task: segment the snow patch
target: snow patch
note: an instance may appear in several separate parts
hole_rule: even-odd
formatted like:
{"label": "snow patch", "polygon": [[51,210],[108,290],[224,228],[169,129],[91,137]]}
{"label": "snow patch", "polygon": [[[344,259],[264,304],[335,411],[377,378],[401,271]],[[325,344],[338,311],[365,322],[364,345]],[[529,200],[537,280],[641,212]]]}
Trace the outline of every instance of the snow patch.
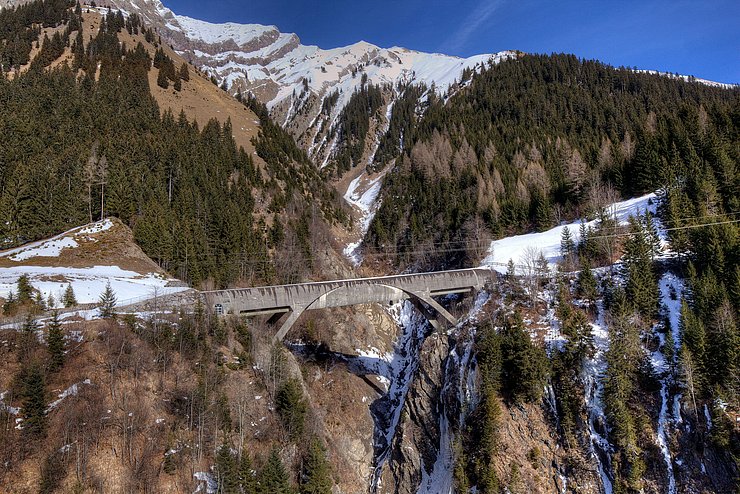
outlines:
{"label": "snow patch", "polygon": [[[553,270],[557,262],[561,262],[560,243],[563,229],[568,227],[576,243],[580,238],[580,220],[567,224],[561,225],[544,232],[519,235],[497,240],[492,242],[487,257],[483,260],[482,265],[493,269],[501,273],[506,273],[508,260],[512,260],[517,265],[523,264],[525,251],[529,246],[541,251]],[[618,221],[620,225],[627,225],[629,217],[648,211],[654,214],[657,206],[656,194],[652,193],[643,196],[616,203],[608,208],[608,213]],[[596,227],[598,220],[585,222],[586,227]]]}
{"label": "snow patch", "polygon": [[212,474],[208,472],[195,472],[193,475],[194,478],[201,482],[194,493],[200,492],[205,485],[205,490],[207,494],[215,494],[218,490],[218,484],[216,480]]}
{"label": "snow patch", "polygon": [[58,406],[64,399],[70,396],[74,396],[78,394],[79,389],[79,385],[92,385],[90,379],[86,379],[80,383],[76,383],[71,386],[58,395],[58,399],[49,404],[47,408],[47,412],[52,410]]}
{"label": "snow patch", "polygon": [[0,392],[0,410],[4,410],[8,413],[12,415],[18,415],[20,412],[20,408],[14,407],[11,406],[4,403],[4,399],[8,392],[4,391],[5,392]]}
{"label": "snow patch", "polygon": [[359,231],[360,235],[360,240],[348,244],[343,251],[344,255],[351,260],[356,267],[361,263],[362,259],[358,250],[374,216],[379,207],[378,197],[381,189],[382,180],[384,173],[372,179],[367,180],[366,172],[364,172],[351,182],[344,196],[345,200],[360,211]]}
{"label": "snow patch", "polygon": [[106,218],[105,220],[96,222],[86,226],[79,230],[77,233],[81,235],[86,235],[97,234],[111,229],[114,225],[110,219]]}
{"label": "snow patch", "polygon": [[67,286],[71,284],[78,303],[82,304],[97,303],[108,282],[117,297],[118,307],[152,298],[156,295],[162,296],[180,292],[189,288],[181,286],[168,286],[173,280],[156,273],[151,273],[144,275],[115,266],[96,266],[85,268],[33,266],[14,266],[7,268],[0,268],[0,296],[7,297],[10,292],[15,292],[18,278],[22,275],[27,275],[34,288],[40,291],[46,301],[51,294],[60,305]]}
{"label": "snow patch", "polygon": [[58,257],[63,249],[68,248],[75,248],[80,245],[72,238],[65,237],[65,238],[58,239],[37,243],[35,245],[24,248],[15,254],[8,256],[12,261],[23,261],[35,257]]}

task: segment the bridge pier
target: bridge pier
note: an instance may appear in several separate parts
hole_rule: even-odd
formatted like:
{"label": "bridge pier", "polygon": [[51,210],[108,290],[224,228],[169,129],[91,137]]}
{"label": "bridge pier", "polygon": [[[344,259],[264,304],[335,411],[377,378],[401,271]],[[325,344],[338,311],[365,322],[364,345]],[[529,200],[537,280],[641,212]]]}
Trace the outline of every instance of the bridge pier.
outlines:
{"label": "bridge pier", "polygon": [[425,318],[432,326],[436,331],[443,331],[443,326],[440,321],[438,316],[435,315],[432,311],[428,310],[426,306],[418,299],[411,299],[411,301],[414,306]]}
{"label": "bridge pier", "polygon": [[305,310],[305,308],[297,308],[289,312],[289,316],[281,326],[277,333],[273,337],[273,342],[282,341],[285,336]]}

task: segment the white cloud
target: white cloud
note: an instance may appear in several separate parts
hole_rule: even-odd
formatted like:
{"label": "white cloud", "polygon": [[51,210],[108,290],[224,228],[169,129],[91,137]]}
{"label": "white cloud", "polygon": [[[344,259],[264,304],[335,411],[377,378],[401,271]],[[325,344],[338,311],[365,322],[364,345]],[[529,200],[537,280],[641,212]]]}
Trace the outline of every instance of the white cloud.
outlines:
{"label": "white cloud", "polygon": [[468,40],[495,12],[502,4],[503,0],[483,0],[465,20],[463,24],[444,42],[440,49],[449,53],[453,53],[462,49]]}

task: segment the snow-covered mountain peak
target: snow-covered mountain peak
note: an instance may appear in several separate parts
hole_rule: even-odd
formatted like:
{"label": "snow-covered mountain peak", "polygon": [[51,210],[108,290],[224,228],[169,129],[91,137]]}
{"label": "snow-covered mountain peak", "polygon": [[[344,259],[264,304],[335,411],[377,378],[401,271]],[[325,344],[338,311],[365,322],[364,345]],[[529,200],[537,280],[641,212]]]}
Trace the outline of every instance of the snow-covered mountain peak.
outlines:
{"label": "snow-covered mountain peak", "polygon": [[280,34],[277,26],[268,26],[257,24],[219,23],[212,23],[184,16],[176,15],[171,25],[171,29],[179,29],[193,41],[202,41],[208,43],[223,43],[229,41],[233,41],[237,46],[241,47],[249,44],[256,39],[271,33]]}

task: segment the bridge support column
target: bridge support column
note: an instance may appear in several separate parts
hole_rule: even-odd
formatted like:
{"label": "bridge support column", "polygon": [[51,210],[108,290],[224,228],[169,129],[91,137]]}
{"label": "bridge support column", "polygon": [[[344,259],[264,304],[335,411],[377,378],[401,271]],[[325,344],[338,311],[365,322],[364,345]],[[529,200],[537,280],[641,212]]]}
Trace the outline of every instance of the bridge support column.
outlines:
{"label": "bridge support column", "polygon": [[438,316],[428,309],[421,300],[415,298],[410,300],[414,306],[425,318],[432,326],[436,331],[441,331],[443,328]]}
{"label": "bridge support column", "polygon": [[[442,330],[438,316],[441,316],[453,326],[457,325],[458,322],[456,318],[449,313],[449,312],[430,296],[423,294],[414,293],[413,295],[412,302],[425,316],[436,330]],[[432,308],[436,313],[436,315],[428,310],[424,305],[425,303]]]}
{"label": "bridge support column", "polygon": [[288,314],[288,317],[282,325],[278,331],[273,337],[273,342],[281,342],[287,333],[300,316],[305,310],[305,307],[298,307],[294,308],[291,308],[291,310]]}

